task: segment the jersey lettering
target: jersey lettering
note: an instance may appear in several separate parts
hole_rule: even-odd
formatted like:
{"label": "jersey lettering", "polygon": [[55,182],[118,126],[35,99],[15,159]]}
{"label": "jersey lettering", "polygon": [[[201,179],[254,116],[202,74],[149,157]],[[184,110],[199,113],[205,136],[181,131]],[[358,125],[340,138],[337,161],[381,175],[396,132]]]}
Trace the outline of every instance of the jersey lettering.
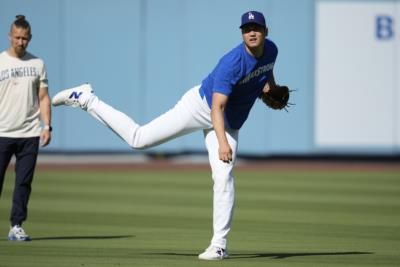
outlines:
{"label": "jersey lettering", "polygon": [[239,85],[242,85],[248,82],[252,79],[261,75],[273,69],[274,63],[273,61],[272,63],[266,64],[268,65],[261,66],[246,76],[243,80],[239,82]]}

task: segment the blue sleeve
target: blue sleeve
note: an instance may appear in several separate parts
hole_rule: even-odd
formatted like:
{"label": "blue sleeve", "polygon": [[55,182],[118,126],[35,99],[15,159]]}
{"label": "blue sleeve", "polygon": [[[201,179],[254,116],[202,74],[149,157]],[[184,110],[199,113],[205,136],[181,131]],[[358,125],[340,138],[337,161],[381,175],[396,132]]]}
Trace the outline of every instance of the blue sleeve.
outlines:
{"label": "blue sleeve", "polygon": [[218,64],[214,72],[215,76],[214,77],[214,82],[212,90],[213,92],[217,92],[225,95],[229,95],[232,91],[233,86],[236,84],[239,79],[240,65],[240,56],[235,53],[230,53],[223,57]]}

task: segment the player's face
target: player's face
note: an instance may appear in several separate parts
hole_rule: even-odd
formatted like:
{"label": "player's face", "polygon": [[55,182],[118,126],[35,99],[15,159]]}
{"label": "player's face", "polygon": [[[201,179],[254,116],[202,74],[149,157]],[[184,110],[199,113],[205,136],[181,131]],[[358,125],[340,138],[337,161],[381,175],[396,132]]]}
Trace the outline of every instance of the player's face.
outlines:
{"label": "player's face", "polygon": [[31,34],[29,30],[30,29],[18,28],[14,25],[13,25],[9,34],[10,43],[11,45],[10,49],[16,56],[21,57],[25,54],[26,50],[31,39]]}
{"label": "player's face", "polygon": [[263,46],[265,40],[266,34],[266,28],[260,25],[252,23],[243,26],[241,30],[242,30],[242,34],[243,40],[248,48],[251,49],[256,49]]}

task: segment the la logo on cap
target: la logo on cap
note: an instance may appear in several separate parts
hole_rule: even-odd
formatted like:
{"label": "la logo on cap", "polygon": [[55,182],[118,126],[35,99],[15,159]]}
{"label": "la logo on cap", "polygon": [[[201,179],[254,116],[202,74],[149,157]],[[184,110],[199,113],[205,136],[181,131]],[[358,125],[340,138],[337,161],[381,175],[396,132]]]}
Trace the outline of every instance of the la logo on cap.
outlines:
{"label": "la logo on cap", "polygon": [[253,20],[254,19],[254,15],[250,12],[248,14],[248,18],[249,20]]}

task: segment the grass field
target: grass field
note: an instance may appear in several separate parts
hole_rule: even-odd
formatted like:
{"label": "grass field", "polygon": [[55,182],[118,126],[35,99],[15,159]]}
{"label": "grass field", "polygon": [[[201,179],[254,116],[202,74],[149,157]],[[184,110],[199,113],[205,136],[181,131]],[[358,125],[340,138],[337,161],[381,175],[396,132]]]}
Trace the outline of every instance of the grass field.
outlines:
{"label": "grass field", "polygon": [[12,171],[8,173],[0,203],[0,266],[58,267],[121,266],[238,266],[242,267],[253,266],[400,266],[400,173],[396,171],[350,171],[277,171],[259,170],[237,171],[236,189],[237,197],[235,218],[229,241],[230,259],[222,262],[206,262],[197,260],[197,254],[207,247],[211,236],[211,181],[209,170],[115,171],[37,171],[34,183],[34,190],[31,198],[29,220],[23,227],[33,238],[32,242],[8,242],[6,238],[9,228],[8,221],[14,177]]}

